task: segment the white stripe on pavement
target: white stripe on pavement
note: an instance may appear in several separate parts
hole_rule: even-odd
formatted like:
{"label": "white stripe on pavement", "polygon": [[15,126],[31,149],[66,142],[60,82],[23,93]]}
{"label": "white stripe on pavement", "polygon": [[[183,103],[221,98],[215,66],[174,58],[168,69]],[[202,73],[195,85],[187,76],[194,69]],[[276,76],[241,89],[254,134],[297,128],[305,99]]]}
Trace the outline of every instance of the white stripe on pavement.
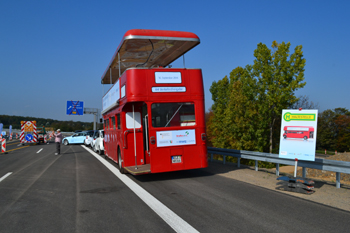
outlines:
{"label": "white stripe on pavement", "polygon": [[82,145],[82,147],[88,151],[103,164],[114,174],[126,185],[142,200],[172,228],[177,232],[189,233],[190,232],[199,232],[167,207],[149,193],[125,175],[121,174],[119,170],[104,159],[99,155],[88,148]]}
{"label": "white stripe on pavement", "polygon": [[10,172],[8,173],[2,177],[0,179],[0,183],[2,181],[12,174],[12,172]]}
{"label": "white stripe on pavement", "polygon": [[37,152],[35,153],[39,153],[44,149],[42,148]]}

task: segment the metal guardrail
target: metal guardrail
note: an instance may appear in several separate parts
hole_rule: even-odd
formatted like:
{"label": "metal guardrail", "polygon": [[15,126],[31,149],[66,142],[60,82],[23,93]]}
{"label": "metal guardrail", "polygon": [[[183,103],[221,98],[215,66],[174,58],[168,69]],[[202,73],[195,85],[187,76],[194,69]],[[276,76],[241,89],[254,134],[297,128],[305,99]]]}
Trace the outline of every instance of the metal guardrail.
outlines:
{"label": "metal guardrail", "polygon": [[[256,152],[240,150],[208,147],[208,154],[211,154],[211,161],[213,161],[213,155],[215,154],[223,156],[223,163],[226,164],[226,156],[234,157],[238,158],[237,166],[240,167],[240,159],[242,158],[251,160],[255,160],[255,170],[258,171],[258,161],[260,161],[276,163],[276,175],[279,176],[279,164],[290,165],[295,165],[295,160],[289,159],[279,158],[279,154],[273,154],[261,152]],[[315,161],[308,161],[298,160],[298,167],[302,167],[302,175],[304,179],[306,176],[306,168],[310,168],[315,169],[336,172],[336,188],[340,188],[340,173],[345,173],[350,174],[350,162],[330,160],[316,158]]]}

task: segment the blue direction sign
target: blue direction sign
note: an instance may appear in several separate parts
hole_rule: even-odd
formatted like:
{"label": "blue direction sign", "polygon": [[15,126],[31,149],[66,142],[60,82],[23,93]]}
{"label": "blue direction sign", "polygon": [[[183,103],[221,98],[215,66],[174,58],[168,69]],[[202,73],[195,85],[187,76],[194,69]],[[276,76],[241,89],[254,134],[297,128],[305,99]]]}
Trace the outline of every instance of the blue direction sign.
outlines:
{"label": "blue direction sign", "polygon": [[83,102],[81,101],[67,101],[67,115],[83,115],[84,108],[83,106]]}
{"label": "blue direction sign", "polygon": [[31,134],[27,134],[25,137],[26,141],[30,142],[31,141],[33,140],[33,136]]}

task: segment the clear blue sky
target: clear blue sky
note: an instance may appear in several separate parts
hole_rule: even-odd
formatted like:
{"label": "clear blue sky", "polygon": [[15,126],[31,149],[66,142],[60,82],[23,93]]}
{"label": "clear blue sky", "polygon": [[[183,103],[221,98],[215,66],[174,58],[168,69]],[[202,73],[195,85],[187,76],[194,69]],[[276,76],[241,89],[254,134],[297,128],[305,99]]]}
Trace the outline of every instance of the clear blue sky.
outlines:
{"label": "clear blue sky", "polygon": [[[320,1],[306,0],[251,1],[247,0],[237,1],[232,0],[222,1],[179,1],[105,1],[101,0],[91,1],[66,1],[26,0],[8,1],[2,0],[0,4],[0,114],[49,118],[61,120],[92,121],[93,115],[77,116],[66,116],[67,99],[84,101],[84,106],[101,109],[103,93],[110,87],[100,85],[100,79],[125,32],[130,29],[153,29],[186,31],[193,32],[200,37],[202,43],[185,55],[187,68],[202,68],[204,81],[206,109],[210,109],[212,102],[209,89],[213,81],[218,81],[238,66],[245,66],[254,62],[253,52],[260,42],[270,46],[272,41],[283,42],[291,42],[291,53],[297,45],[302,45],[306,63],[305,80],[307,84],[304,88],[296,92],[297,96],[308,95],[310,101],[318,103],[320,111],[342,107],[350,109],[349,93],[350,81],[348,69],[350,49],[349,37],[350,10],[350,1]],[[181,59],[173,63],[173,67],[183,67]]]}

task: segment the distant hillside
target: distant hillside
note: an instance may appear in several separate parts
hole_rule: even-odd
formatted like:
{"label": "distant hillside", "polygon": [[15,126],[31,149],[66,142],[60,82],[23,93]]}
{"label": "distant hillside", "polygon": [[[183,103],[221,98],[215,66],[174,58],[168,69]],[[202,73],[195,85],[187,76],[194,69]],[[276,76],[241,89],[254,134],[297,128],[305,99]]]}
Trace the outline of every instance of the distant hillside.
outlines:
{"label": "distant hillside", "polygon": [[[0,115],[0,123],[3,123],[4,127],[4,128],[8,128],[11,124],[13,129],[20,129],[21,127],[21,121],[28,121],[28,120],[37,122],[37,127],[41,127],[43,126],[47,127],[51,127],[55,129],[61,129],[61,131],[66,132],[71,132],[77,130],[92,130],[93,128],[93,123],[91,122],[83,122],[77,121],[79,122],[67,121],[61,121],[50,119],[41,118],[29,117],[18,116]],[[102,124],[98,124],[96,129],[102,128]]]}

